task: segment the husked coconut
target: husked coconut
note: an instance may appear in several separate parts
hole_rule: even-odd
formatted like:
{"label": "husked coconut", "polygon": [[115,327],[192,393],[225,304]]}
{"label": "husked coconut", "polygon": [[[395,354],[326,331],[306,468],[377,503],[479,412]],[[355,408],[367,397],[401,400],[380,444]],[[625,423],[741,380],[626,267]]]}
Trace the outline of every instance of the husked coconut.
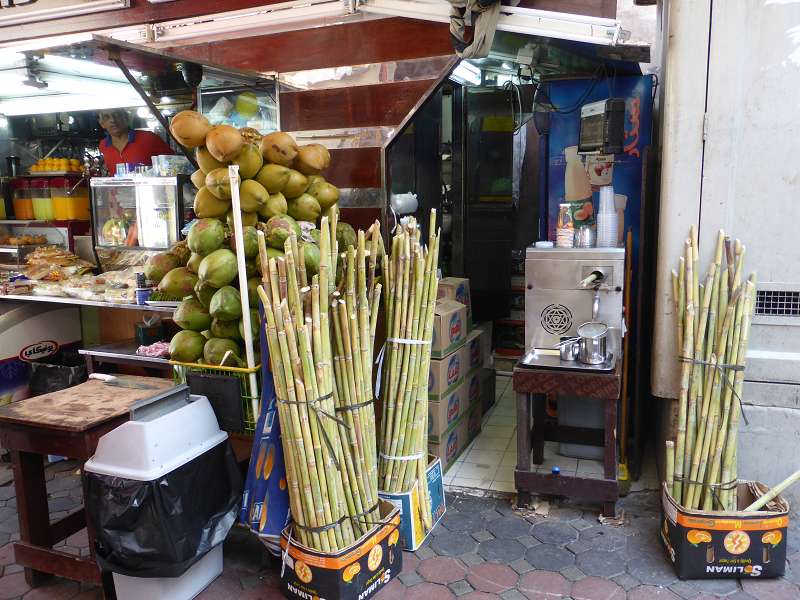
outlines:
{"label": "husked coconut", "polygon": [[206,147],[210,153],[217,161],[226,162],[231,161],[237,157],[243,148],[244,142],[241,134],[237,128],[226,125],[218,125],[213,127],[206,137]]}
{"label": "husked coconut", "polygon": [[170,125],[170,130],[172,134],[181,144],[187,148],[196,148],[203,145],[207,135],[212,127],[209,121],[202,115],[196,111],[188,110],[177,113],[172,119]]}
{"label": "husked coconut", "polygon": [[284,132],[273,132],[263,137],[261,141],[261,149],[263,157],[266,161],[288,167],[292,165],[298,152],[298,147],[294,139],[288,134]]}

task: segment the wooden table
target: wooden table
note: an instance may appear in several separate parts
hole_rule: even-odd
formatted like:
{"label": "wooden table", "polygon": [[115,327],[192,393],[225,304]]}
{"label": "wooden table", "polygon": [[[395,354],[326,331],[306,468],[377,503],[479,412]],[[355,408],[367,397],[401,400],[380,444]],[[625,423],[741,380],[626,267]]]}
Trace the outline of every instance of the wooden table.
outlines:
{"label": "wooden table", "polygon": [[[115,387],[93,380],[61,391],[23,400],[0,408],[0,445],[11,452],[21,540],[14,544],[15,561],[25,567],[25,579],[32,588],[39,585],[52,574],[75,580],[103,585],[103,577],[94,559],[94,537],[92,529],[87,526],[84,508],[72,513],[57,522],[50,524],[44,465],[44,456],[51,454],[79,460],[82,465],[94,452],[100,437],[128,420],[130,405],[174,386],[170,380],[142,377],[127,377],[123,379],[148,387],[144,389]],[[83,559],[52,548],[55,544],[80,530],[87,527],[91,557]]]}
{"label": "wooden table", "polygon": [[[620,395],[622,360],[617,360],[615,370],[607,372],[587,372],[524,367],[518,364],[513,371],[513,388],[517,395],[517,464],[515,472],[515,486],[518,492],[519,505],[529,504],[531,493],[587,498],[601,503],[604,516],[613,516],[618,495],[616,434],[617,420],[617,403]],[[544,441],[604,446],[604,479],[548,473],[536,473],[532,468],[532,463],[540,464],[544,462]],[[569,427],[548,422],[546,412],[547,395],[568,394],[582,397],[588,402],[604,402],[604,429]]]}

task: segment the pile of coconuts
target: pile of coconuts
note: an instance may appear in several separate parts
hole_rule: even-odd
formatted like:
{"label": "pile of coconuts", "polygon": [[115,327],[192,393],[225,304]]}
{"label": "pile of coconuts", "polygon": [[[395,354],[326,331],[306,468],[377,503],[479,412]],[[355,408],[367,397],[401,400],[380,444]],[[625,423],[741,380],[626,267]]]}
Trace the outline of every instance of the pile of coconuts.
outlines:
{"label": "pile of coconuts", "polygon": [[[179,247],[151,257],[145,268],[146,278],[158,283],[158,290],[169,296],[182,298],[172,318],[183,329],[170,340],[171,360],[219,366],[242,366],[245,354],[242,347],[244,336],[231,208],[231,194],[228,165],[239,165],[240,183],[239,190],[253,339],[258,340],[258,300],[256,289],[260,282],[257,242],[257,229],[264,231],[270,257],[283,256],[283,243],[292,232],[298,236],[309,273],[315,273],[319,266],[318,232],[316,228],[322,216],[338,211],[339,190],[320,174],[330,165],[330,152],[320,144],[298,145],[288,133],[275,132],[262,136],[252,128],[238,129],[228,125],[213,125],[199,112],[187,110],[174,115],[170,127],[171,133],[185,147],[194,149],[199,168],[190,178],[198,189],[194,204],[195,220],[185,241]],[[340,250],[355,244],[355,232],[350,225],[340,222],[336,232]]]}

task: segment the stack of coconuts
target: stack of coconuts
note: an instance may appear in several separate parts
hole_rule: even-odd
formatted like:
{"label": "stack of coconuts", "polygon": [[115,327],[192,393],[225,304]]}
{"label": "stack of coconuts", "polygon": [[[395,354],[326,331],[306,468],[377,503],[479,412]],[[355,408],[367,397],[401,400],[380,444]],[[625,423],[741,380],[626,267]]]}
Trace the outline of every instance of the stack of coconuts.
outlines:
{"label": "stack of coconuts", "polygon": [[[231,193],[228,165],[238,164],[240,179],[239,192],[253,336],[258,337],[257,287],[260,283],[258,259],[257,229],[263,230],[269,247],[269,258],[283,255],[284,243],[293,231],[300,241],[309,277],[319,268],[318,223],[322,215],[338,210],[339,190],[319,174],[330,165],[330,154],[324,146],[317,144],[298,146],[291,136],[283,132],[275,132],[262,137],[253,129],[240,130],[227,125],[212,126],[204,116],[195,111],[181,111],[172,120],[170,129],[174,137],[187,148],[195,149],[199,169],[191,177],[198,190],[193,209],[198,219],[190,229],[186,241],[164,253],[151,257],[145,268],[146,278],[158,283],[158,290],[165,296],[181,299],[172,319],[184,330],[174,336],[170,345],[171,358],[176,361],[228,366],[242,366],[244,336],[231,207]],[[342,224],[337,230],[340,251],[355,243],[355,232],[348,224]]]}

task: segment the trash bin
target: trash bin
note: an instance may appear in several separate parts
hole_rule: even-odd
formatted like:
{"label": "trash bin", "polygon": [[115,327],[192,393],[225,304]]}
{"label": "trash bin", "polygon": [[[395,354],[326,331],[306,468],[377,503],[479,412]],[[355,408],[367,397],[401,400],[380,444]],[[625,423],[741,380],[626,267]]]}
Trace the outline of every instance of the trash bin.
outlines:
{"label": "trash bin", "polygon": [[65,389],[87,381],[87,370],[85,361],[77,352],[61,352],[54,356],[31,362],[31,374],[29,384],[31,395],[37,396]]}
{"label": "trash bin", "polygon": [[132,420],[101,437],[95,455],[85,463],[85,492],[87,517],[95,530],[97,562],[103,570],[112,572],[118,599],[191,600],[222,572],[222,543],[236,519],[241,499],[242,479],[225,432],[220,430],[211,405],[205,397],[192,395],[186,386],[180,386],[132,408]]}

